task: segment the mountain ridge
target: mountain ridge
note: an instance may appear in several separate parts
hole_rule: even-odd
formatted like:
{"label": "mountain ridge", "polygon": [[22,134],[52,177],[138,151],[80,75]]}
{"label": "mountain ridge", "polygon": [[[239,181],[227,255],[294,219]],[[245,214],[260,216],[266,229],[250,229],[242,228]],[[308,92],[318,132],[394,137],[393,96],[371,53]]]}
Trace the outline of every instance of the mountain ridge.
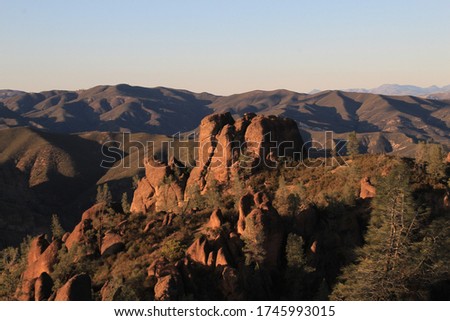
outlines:
{"label": "mountain ridge", "polygon": [[[314,138],[324,131],[333,131],[338,138],[345,138],[349,132],[355,131],[365,139],[377,133],[381,133],[388,140],[395,136],[401,137],[401,141],[415,143],[420,140],[435,141],[450,146],[450,102],[413,96],[396,96],[328,90],[312,94],[300,93],[283,89],[269,91],[257,90],[226,96],[219,96],[208,93],[196,93],[186,90],[163,87],[149,88],[121,84],[113,86],[101,85],[89,89],[74,91],[59,90],[36,93],[22,93],[0,100],[0,128],[26,126],[50,132],[75,133],[95,131],[112,132],[143,132],[153,134],[172,135],[179,132],[190,132],[196,130],[202,118],[210,114],[230,112],[237,117],[253,111],[258,114],[276,115],[294,119],[304,135]],[[400,142],[390,141],[395,147]]]}

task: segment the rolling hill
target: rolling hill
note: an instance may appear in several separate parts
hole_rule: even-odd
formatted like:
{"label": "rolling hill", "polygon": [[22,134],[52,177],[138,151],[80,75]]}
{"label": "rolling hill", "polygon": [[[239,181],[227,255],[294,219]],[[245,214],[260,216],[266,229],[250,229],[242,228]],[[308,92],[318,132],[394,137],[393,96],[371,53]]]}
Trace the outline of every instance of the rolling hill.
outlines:
{"label": "rolling hill", "polygon": [[[420,140],[432,140],[450,146],[450,103],[445,101],[407,96],[390,96],[377,94],[336,91],[325,91],[312,94],[304,94],[285,90],[263,91],[255,91],[227,96],[217,96],[206,93],[195,93],[187,91],[160,87],[154,88],[135,87],[123,84],[114,86],[98,86],[87,90],[73,91],[50,91],[39,93],[22,93],[2,100],[0,104],[0,126],[5,127],[28,126],[50,132],[73,133],[96,131],[113,132],[141,132],[167,135],[195,130],[203,117],[209,114],[229,111],[238,117],[248,112],[279,115],[295,119],[306,139],[319,137],[323,131],[334,131],[338,137],[346,137],[348,132],[356,131],[364,145],[379,146],[374,152],[395,152],[410,151],[410,145]],[[380,145],[380,141],[386,142]]]}

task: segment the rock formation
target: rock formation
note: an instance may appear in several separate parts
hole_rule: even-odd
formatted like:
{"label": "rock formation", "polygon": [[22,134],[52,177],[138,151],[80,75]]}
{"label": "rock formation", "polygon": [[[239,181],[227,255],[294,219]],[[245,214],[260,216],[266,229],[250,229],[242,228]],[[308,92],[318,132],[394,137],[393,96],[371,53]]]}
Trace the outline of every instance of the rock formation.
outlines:
{"label": "rock formation", "polygon": [[253,166],[257,167],[267,165],[266,158],[271,157],[285,156],[296,157],[301,153],[303,142],[296,123],[292,120],[274,116],[257,115],[252,113],[246,114],[240,119],[235,122],[230,113],[210,115],[202,120],[199,130],[199,153],[197,167],[193,169],[187,184],[199,184],[201,190],[207,185],[208,179],[214,179],[221,183],[228,182],[232,176],[233,165],[237,162],[243,153]]}
{"label": "rock formation", "polygon": [[203,265],[207,265],[208,260],[208,256],[211,251],[207,238],[203,236],[199,238],[186,250],[186,255],[191,261],[196,262]]}
{"label": "rock formation", "polygon": [[53,281],[49,274],[45,272],[43,272],[37,279],[34,286],[34,292],[35,298],[34,296],[35,301],[41,301],[48,300],[50,297],[52,293]]}
{"label": "rock formation", "polygon": [[205,227],[213,229],[218,228],[222,225],[224,220],[223,217],[221,210],[218,208],[212,212],[212,213],[209,220],[205,226]]}
{"label": "rock formation", "polygon": [[159,278],[154,288],[154,296],[155,300],[160,301],[176,300],[180,298],[182,291],[182,283],[181,278],[177,275],[170,274]]}
{"label": "rock formation", "polygon": [[360,198],[364,199],[368,198],[372,198],[375,197],[376,193],[376,188],[372,185],[369,177],[365,177],[360,181],[361,185]]}
{"label": "rock formation", "polygon": [[92,296],[91,281],[90,277],[85,273],[76,275],[70,279],[58,290],[56,294],[55,301],[88,301],[92,300]]}
{"label": "rock formation", "polygon": [[[26,268],[22,275],[21,283],[20,283],[16,293],[17,298],[20,300],[34,300],[34,295],[35,283],[38,278],[44,273],[50,274],[53,270],[53,267],[56,263],[58,259],[58,252],[61,247],[61,241],[55,240],[48,246],[42,254],[38,256],[34,255],[29,256],[28,258],[34,257],[34,261],[29,260]],[[35,245],[43,241],[33,241]],[[36,238],[41,238],[41,235]],[[33,249],[36,250],[36,247]]]}
{"label": "rock formation", "polygon": [[199,129],[198,144],[198,158],[197,163],[188,176],[182,169],[182,165],[173,158],[166,164],[151,159],[145,160],[145,177],[140,180],[134,194],[131,209],[132,213],[145,213],[152,208],[157,211],[178,210],[188,201],[191,195],[185,195],[186,187],[192,188],[197,185],[199,191],[204,191],[209,181],[214,180],[221,184],[229,183],[239,167],[241,155],[245,160],[245,165],[254,168],[272,165],[278,156],[299,157],[302,150],[303,141],[295,121],[279,117],[258,115],[252,113],[246,114],[240,119],[235,121],[230,113],[208,115],[202,120]]}
{"label": "rock formation", "polygon": [[[264,263],[269,267],[275,268],[279,265],[282,254],[282,245],[284,237],[284,231],[281,219],[278,213],[272,205],[269,199],[265,193],[259,192],[254,194],[249,193],[241,198],[239,210],[238,231],[242,236],[243,239],[255,240],[257,235],[261,236],[263,241],[262,245],[265,251]],[[253,201],[251,198],[253,194]]]}
{"label": "rock formation", "polygon": [[157,211],[163,211],[172,210],[176,211],[177,208],[182,206],[184,202],[184,192],[186,185],[187,176],[183,171],[183,165],[173,158],[167,164],[151,159],[145,160],[145,177],[140,180],[134,194],[132,203],[130,209],[131,213],[145,213],[152,208]]}
{"label": "rock formation", "polygon": [[121,236],[115,233],[111,232],[107,232],[103,238],[102,240],[102,244],[100,252],[100,254],[104,257],[112,255],[122,251],[125,249],[125,245],[123,241]]}

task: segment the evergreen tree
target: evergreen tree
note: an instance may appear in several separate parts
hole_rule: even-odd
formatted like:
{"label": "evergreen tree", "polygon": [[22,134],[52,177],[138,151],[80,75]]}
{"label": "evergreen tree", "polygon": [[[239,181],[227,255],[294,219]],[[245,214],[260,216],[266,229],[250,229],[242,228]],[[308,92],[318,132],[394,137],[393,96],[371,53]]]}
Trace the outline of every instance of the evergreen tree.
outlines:
{"label": "evergreen tree", "polygon": [[427,153],[427,158],[428,164],[426,169],[428,174],[430,175],[432,179],[435,183],[439,183],[445,176],[444,151],[440,144],[428,144]]}
{"label": "evergreen tree", "polygon": [[209,178],[206,187],[206,192],[205,197],[209,207],[214,208],[219,207],[223,207],[223,200],[217,180],[213,178]]}
{"label": "evergreen tree", "polygon": [[416,162],[419,166],[424,167],[427,161],[427,144],[423,141],[419,141],[419,142],[417,145],[415,153],[415,158]]}
{"label": "evergreen tree", "polygon": [[350,157],[354,158],[356,156],[360,154],[359,147],[360,149],[360,147],[355,130],[348,135],[347,148],[347,153]]}
{"label": "evergreen tree", "polygon": [[130,205],[128,201],[128,197],[126,192],[125,191],[122,195],[121,203],[124,213],[129,213],[130,211]]}
{"label": "evergreen tree", "polygon": [[251,217],[247,217],[246,220],[245,236],[243,238],[245,244],[243,250],[246,260],[246,265],[254,265],[256,270],[260,269],[264,261],[266,256],[266,252],[264,246],[265,239],[263,231],[257,228],[256,224]]}
{"label": "evergreen tree", "polygon": [[205,198],[204,197],[201,193],[199,185],[195,183],[187,187],[187,191],[186,193],[188,196],[188,204],[191,208],[195,208],[200,209],[205,208],[206,202]]}
{"label": "evergreen tree", "polygon": [[366,243],[358,252],[359,259],[357,263],[346,268],[341,278],[341,282],[335,287],[332,297],[334,299],[359,300],[390,300],[401,299],[406,294],[405,286],[408,276],[407,267],[411,259],[411,237],[417,227],[418,221],[409,184],[409,169],[402,163],[393,169],[385,179],[381,181],[377,188],[377,194],[373,201],[373,209],[366,237]]}
{"label": "evergreen tree", "polygon": [[97,194],[96,201],[97,203],[101,203],[104,202],[108,206],[111,204],[112,200],[112,195],[109,189],[109,188],[108,184],[103,184],[101,187],[100,184],[97,188]]}
{"label": "evergreen tree", "polygon": [[245,185],[242,181],[237,171],[233,171],[232,180],[232,184],[234,199],[235,206],[237,209],[240,200],[241,198],[245,193]]}
{"label": "evergreen tree", "polygon": [[51,229],[53,237],[60,240],[65,233],[65,231],[62,227],[60,223],[59,218],[57,214],[53,214],[52,216],[51,225]]}

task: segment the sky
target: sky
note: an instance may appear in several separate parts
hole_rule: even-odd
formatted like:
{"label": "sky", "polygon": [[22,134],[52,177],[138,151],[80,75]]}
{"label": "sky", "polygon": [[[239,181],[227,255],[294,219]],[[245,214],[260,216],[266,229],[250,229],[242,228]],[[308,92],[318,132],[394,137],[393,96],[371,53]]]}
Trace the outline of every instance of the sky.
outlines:
{"label": "sky", "polygon": [[450,0],[340,0],[242,0],[238,1],[198,0],[133,1],[101,0],[54,1],[46,0],[0,0],[0,88],[33,91],[56,89],[85,89],[96,85],[125,83],[148,87],[163,86],[225,95],[258,89],[269,90],[282,88],[302,92],[318,89],[372,88],[385,83],[411,84],[421,86],[450,85]]}

